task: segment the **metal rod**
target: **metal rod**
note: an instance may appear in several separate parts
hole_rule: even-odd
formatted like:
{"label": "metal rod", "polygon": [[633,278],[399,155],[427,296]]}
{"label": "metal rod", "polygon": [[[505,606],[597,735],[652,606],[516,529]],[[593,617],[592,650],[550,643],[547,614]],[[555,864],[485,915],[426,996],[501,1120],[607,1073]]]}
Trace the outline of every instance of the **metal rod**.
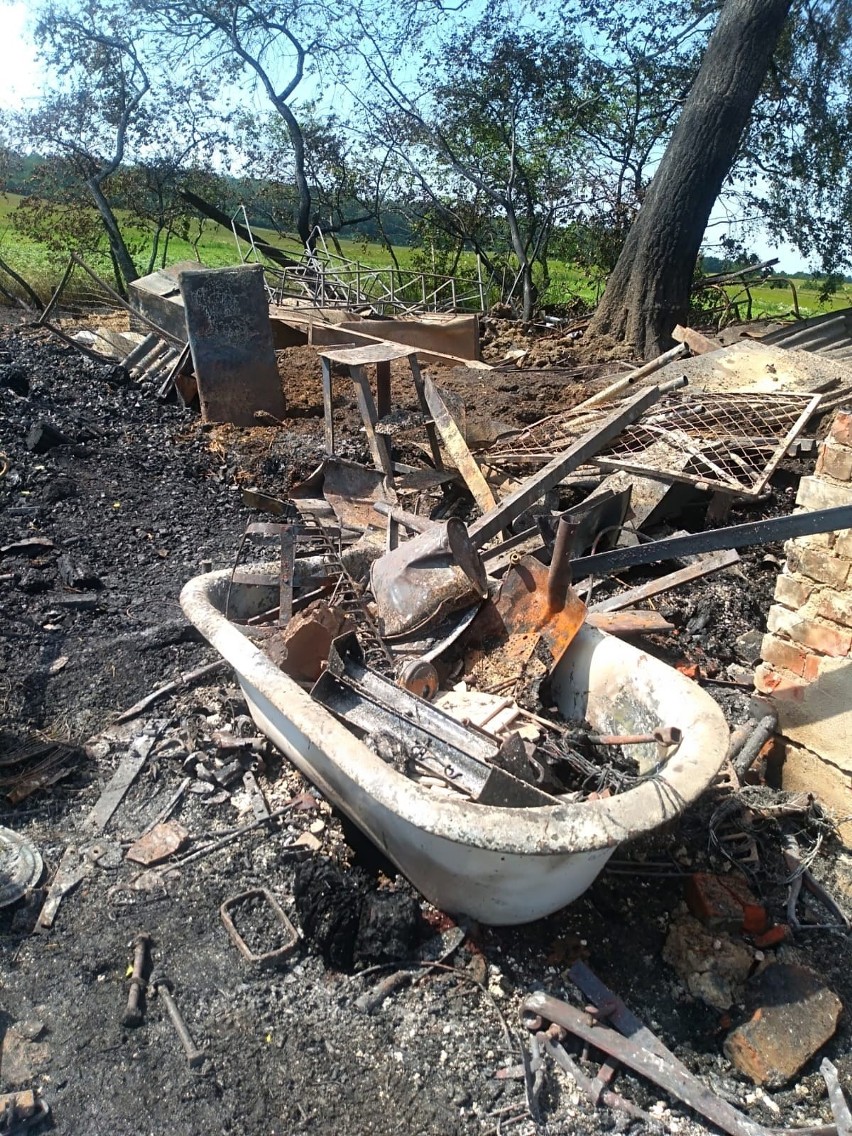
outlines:
{"label": "metal rod", "polygon": [[[507,527],[530,506],[558,484],[568,474],[596,455],[626,427],[637,421],[660,397],[659,387],[653,386],[639,393],[576,441],[566,450],[556,456],[538,473],[526,481],[495,508],[483,515],[470,529],[471,538],[477,547],[481,547]],[[851,523],[841,527],[850,527]]]}
{"label": "metal rod", "polygon": [[852,505],[848,505],[743,524],[682,536],[668,538],[629,548],[621,548],[573,560],[572,566],[575,579],[586,576],[608,574],[633,566],[647,564],[693,554],[753,546],[852,527]]}

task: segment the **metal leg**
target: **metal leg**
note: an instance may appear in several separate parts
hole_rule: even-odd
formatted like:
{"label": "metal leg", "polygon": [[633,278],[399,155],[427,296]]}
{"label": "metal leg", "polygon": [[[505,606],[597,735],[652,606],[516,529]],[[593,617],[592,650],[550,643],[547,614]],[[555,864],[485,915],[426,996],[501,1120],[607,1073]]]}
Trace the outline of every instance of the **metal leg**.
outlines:
{"label": "metal leg", "polygon": [[334,434],[332,404],[331,364],[326,358],[321,358],[324,413],[324,440],[326,453],[330,455],[334,454]]}
{"label": "metal leg", "polygon": [[361,367],[352,365],[349,369],[354,386],[359,408],[365,427],[369,446],[376,468],[385,473],[393,482],[393,469],[390,446],[387,438],[376,433],[375,426],[378,418],[369,383]]}

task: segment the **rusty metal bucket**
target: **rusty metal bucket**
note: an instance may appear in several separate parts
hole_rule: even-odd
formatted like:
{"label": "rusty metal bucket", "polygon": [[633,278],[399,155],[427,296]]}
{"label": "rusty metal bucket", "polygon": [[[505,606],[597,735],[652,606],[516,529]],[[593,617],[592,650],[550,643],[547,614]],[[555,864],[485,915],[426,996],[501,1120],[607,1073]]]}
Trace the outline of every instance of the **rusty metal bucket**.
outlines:
{"label": "rusty metal bucket", "polygon": [[382,633],[387,637],[405,635],[439,622],[452,612],[487,595],[488,585],[485,569],[463,523],[452,517],[444,524],[437,524],[375,561],[371,567],[371,588],[374,595]]}

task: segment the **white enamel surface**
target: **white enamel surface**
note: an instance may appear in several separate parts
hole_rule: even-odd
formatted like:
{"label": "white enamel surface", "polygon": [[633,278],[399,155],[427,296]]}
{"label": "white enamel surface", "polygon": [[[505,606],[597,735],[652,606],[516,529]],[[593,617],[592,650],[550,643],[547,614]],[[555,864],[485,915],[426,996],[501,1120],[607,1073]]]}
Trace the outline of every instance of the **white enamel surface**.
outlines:
{"label": "white enamel surface", "polygon": [[256,723],[306,777],[363,829],[425,896],[439,908],[495,925],[524,923],[548,914],[573,901],[591,884],[619,843],[670,820],[703,791],[719,769],[727,747],[728,727],[718,705],[694,683],[644,652],[590,627],[583,627],[554,674],[553,688],[565,716],[587,718],[597,730],[639,732],[661,725],[680,727],[685,739],[657,777],[607,800],[529,809],[504,809],[436,796],[387,765],[268,659],[266,655],[222,615],[228,574],[220,571],[193,579],[183,589],[180,602],[187,616],[235,670]]}

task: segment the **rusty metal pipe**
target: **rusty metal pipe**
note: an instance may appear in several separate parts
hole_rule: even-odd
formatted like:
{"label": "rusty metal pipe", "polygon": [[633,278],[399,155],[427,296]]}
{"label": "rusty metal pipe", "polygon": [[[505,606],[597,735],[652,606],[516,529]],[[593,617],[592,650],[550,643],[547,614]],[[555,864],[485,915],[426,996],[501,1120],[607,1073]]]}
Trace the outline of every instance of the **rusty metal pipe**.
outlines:
{"label": "rusty metal pipe", "polygon": [[603,735],[587,735],[586,740],[592,744],[611,746],[638,744],[650,744],[657,743],[666,746],[679,744],[682,739],[682,731],[676,727],[661,727],[650,733],[643,734]]}
{"label": "rusty metal pipe", "polygon": [[560,518],[554,544],[554,548],[548,575],[547,590],[548,607],[550,611],[559,611],[564,607],[572,577],[571,556],[573,540],[579,526],[564,517]]}
{"label": "rusty metal pipe", "polygon": [[424,517],[403,510],[384,501],[380,500],[373,502],[373,509],[377,512],[402,525],[411,531],[420,533],[428,531],[436,527],[436,522]]}

